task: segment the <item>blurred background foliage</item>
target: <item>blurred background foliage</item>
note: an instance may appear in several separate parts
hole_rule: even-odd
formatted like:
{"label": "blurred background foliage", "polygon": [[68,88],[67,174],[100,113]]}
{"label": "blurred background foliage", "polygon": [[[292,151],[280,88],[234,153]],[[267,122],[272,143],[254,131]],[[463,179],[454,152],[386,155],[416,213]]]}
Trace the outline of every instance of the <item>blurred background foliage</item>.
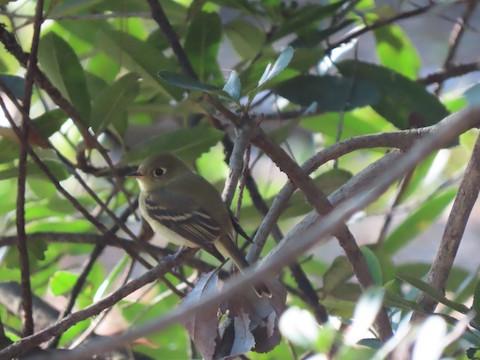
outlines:
{"label": "blurred background foliage", "polygon": [[[154,152],[165,151],[176,153],[221,190],[228,174],[222,138],[235,135],[227,120],[220,118],[224,131],[213,127],[208,117],[217,111],[202,95],[205,91],[235,113],[247,113],[257,118],[270,137],[283,146],[300,165],[318,151],[351,137],[434,125],[452,112],[480,102],[478,67],[480,16],[476,1],[348,1],[212,0],[208,1],[164,0],[160,2],[198,78],[186,76],[168,40],[153,20],[147,1],[129,0],[58,0],[45,2],[38,65],[61,95],[70,102],[79,117],[73,120],[46,90],[35,85],[30,115],[35,125],[28,142],[60,183],[97,220],[109,229],[115,223],[72,174],[77,173],[116,215],[123,213],[139,191],[134,181],[120,182],[125,191],[119,191],[112,179],[112,172],[98,150],[90,146],[79,128],[79,122],[106,150],[121,175]],[[417,309],[415,301],[420,291],[437,296],[424,282],[444,221],[443,213],[450,207],[479,130],[465,132],[454,146],[438,151],[416,167],[399,199],[394,203],[401,185],[395,186],[351,220],[350,227],[362,245],[378,286],[385,288],[385,295],[373,294],[373,304],[380,297],[388,305],[395,332],[410,311]],[[94,245],[71,240],[52,242],[49,234],[28,242],[32,288],[36,296],[46,298],[60,311]],[[99,230],[64,197],[33,161],[27,160],[26,233],[45,233],[97,234]],[[353,319],[360,292],[349,265],[333,240],[299,261],[330,314],[347,324]],[[442,298],[443,307],[439,310],[450,325],[456,324],[452,316],[478,309],[478,300],[471,305],[478,282],[478,244],[475,236],[465,238],[460,256],[446,286],[449,302]],[[19,144],[3,113],[0,123],[0,241],[16,234],[15,223]],[[144,271],[140,264],[129,270],[131,262],[120,250],[108,248],[99,262],[95,263],[76,302],[76,310],[87,306],[121,284],[123,279]],[[139,298],[123,299],[113,311],[123,319],[119,322],[106,321],[102,331],[107,333],[134,326],[169,312],[180,301],[161,281]],[[292,358],[306,350],[328,353],[335,342],[339,348],[337,359],[364,359],[376,357],[378,343],[343,344],[340,330],[323,330],[312,340],[283,342],[268,354],[249,354],[250,359]],[[382,156],[390,149],[376,148],[352,152],[319,168],[313,175],[316,185],[329,194]],[[5,1],[1,3],[0,21],[26,52],[30,51],[35,1]],[[155,358],[189,358],[189,340],[179,325],[137,343],[134,349]],[[287,178],[256,147],[251,150],[250,169],[263,199],[270,205]],[[25,70],[16,57],[0,46],[0,82],[18,101],[23,99]],[[473,327],[463,331],[444,352],[444,356],[462,359],[480,346],[479,332]],[[277,224],[286,233],[312,210],[300,193],[295,193]],[[20,282],[17,247],[4,243],[0,250],[0,280]],[[246,189],[241,195],[240,223],[251,235],[263,220]],[[11,340],[20,338],[21,322],[5,305],[0,305],[0,317]],[[285,271],[281,279],[291,290],[286,305],[307,308],[291,275]],[[60,339],[60,346],[69,344],[93,323],[89,319],[68,330]],[[447,40],[458,19],[468,20],[455,50]],[[5,94],[1,94],[16,122],[22,116]],[[132,215],[125,223],[138,232],[139,219]],[[387,213],[394,219],[380,237]],[[215,265],[215,260],[202,253],[201,258]],[[263,255],[275,246],[270,238]],[[240,196],[238,192],[231,208],[235,211]],[[184,268],[186,277],[195,275],[191,268]],[[475,211],[472,224],[479,231]],[[48,137],[51,147],[40,140]],[[120,230],[118,236],[129,237]]]}

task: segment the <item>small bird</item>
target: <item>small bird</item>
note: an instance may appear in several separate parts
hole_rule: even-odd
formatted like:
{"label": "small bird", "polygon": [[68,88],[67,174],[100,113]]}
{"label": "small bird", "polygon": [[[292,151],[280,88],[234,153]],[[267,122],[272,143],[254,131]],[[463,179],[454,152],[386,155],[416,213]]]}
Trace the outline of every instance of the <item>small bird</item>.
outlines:
{"label": "small bird", "polygon": [[[250,266],[234,242],[234,225],[228,209],[223,202],[221,196],[214,186],[201,176],[191,171],[183,161],[169,153],[159,153],[148,158],[139,166],[136,172],[127,176],[137,179],[140,188],[139,205],[142,215],[156,233],[160,234],[169,242],[190,248],[202,248],[223,262],[229,256],[240,271]],[[268,288],[264,285],[254,288],[259,295],[270,295]]]}

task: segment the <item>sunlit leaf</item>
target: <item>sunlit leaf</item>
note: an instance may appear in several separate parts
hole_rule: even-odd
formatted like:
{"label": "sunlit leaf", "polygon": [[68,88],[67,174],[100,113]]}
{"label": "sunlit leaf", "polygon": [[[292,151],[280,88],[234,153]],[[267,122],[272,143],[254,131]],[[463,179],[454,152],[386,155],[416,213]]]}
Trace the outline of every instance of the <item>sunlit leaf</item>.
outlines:
{"label": "sunlit leaf", "polygon": [[282,51],[273,65],[269,63],[266,68],[263,74],[258,83],[258,86],[261,86],[268,81],[272,79],[282,72],[285,68],[286,69],[293,57],[294,51],[293,47],[289,46],[284,50]]}
{"label": "sunlit leaf", "polygon": [[86,84],[85,73],[76,54],[67,42],[58,35],[54,33],[49,33],[41,38],[39,49],[39,60],[42,68],[52,82],[65,97],[73,104],[85,123],[88,125],[90,118],[91,103]]}
{"label": "sunlit leaf", "polygon": [[380,60],[383,65],[413,80],[417,77],[421,64],[421,60],[415,48],[408,37],[398,25],[392,25],[388,26],[383,26],[373,31],[377,42],[376,50]]}
{"label": "sunlit leaf", "polygon": [[319,327],[313,315],[306,310],[301,309],[297,307],[289,307],[282,315],[279,322],[280,330],[284,336],[297,345],[304,347],[312,347],[312,345],[316,343],[319,336]]}
{"label": "sunlit leaf", "polygon": [[238,18],[227,23],[224,27],[224,31],[231,42],[238,55],[245,59],[250,59],[257,55],[260,52],[265,41],[265,35],[264,31],[251,22]]}
{"label": "sunlit leaf", "polygon": [[71,290],[75,283],[78,278],[78,275],[67,271],[57,271],[54,275],[50,280],[49,285],[50,289],[54,295],[62,295],[67,293]]}
{"label": "sunlit leaf", "polygon": [[428,317],[421,325],[420,328],[415,337],[416,341],[414,347],[413,346],[412,360],[436,360],[440,359],[444,348],[447,344],[447,323],[441,316],[436,315]]}
{"label": "sunlit leaf", "polygon": [[370,288],[372,289],[367,289],[357,303],[355,309],[352,321],[352,325],[346,335],[345,340],[347,344],[355,344],[362,338],[367,336],[367,331],[373,324],[382,305],[384,294],[384,290],[381,288]]}
{"label": "sunlit leaf", "polygon": [[363,246],[360,248],[367,264],[369,270],[376,286],[382,286],[383,284],[383,276],[381,267],[379,259],[377,257],[373,251],[369,248],[365,246]]}
{"label": "sunlit leaf", "polygon": [[199,79],[203,81],[208,81],[211,77],[218,80],[221,76],[217,60],[217,55],[220,44],[222,29],[220,16],[216,13],[208,13],[200,11],[194,17],[191,22],[187,32],[184,48],[187,55]]}
{"label": "sunlit leaf", "polygon": [[137,96],[139,92],[140,88],[138,81],[138,75],[131,73],[124,76],[106,88],[95,98],[92,109],[91,124],[93,130],[97,135],[101,133],[110,125],[121,119],[130,105]]}
{"label": "sunlit leaf", "polygon": [[174,68],[175,64],[164,56],[162,52],[159,51],[145,42],[126,33],[118,31],[107,31],[102,29],[98,31],[97,38],[98,48],[102,49],[109,57],[118,62],[132,72],[140,74],[145,83],[164,96],[179,99],[181,96],[181,91],[176,87],[172,86],[161,80],[158,76],[158,71],[162,69],[169,70]]}

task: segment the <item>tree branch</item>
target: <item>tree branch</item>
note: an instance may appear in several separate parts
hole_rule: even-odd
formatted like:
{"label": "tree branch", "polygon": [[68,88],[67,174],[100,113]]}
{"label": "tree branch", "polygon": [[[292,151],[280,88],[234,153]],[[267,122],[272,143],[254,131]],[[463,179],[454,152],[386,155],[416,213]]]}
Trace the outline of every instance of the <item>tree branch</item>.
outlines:
{"label": "tree branch", "polygon": [[[252,139],[252,143],[264,151],[302,192],[310,203],[320,215],[325,216],[333,210],[333,207],[322,192],[317,188],[310,177],[306,175],[297,163],[279,146],[268,138],[262,131],[258,130]],[[333,233],[338,240],[341,247],[343,248],[357,278],[363,289],[373,286],[373,280],[364,257],[360,250],[356,241],[349,229],[345,224],[339,224]],[[383,307],[377,318],[377,324],[381,339],[385,341],[392,336],[392,332],[390,322],[387,313]]]}
{"label": "tree branch", "polygon": [[[30,279],[30,270],[28,249],[26,240],[25,223],[25,198],[27,170],[26,166],[28,150],[22,144],[19,148],[19,158],[17,188],[17,196],[16,223],[18,239],[17,245],[19,253],[19,257],[21,274],[22,296],[22,302],[24,325],[24,337],[33,334],[34,330],[32,293]],[[29,135],[29,117],[33,87],[33,70],[37,63],[37,58],[41,26],[43,21],[42,15],[43,11],[43,0],[39,0],[36,5],[32,43],[26,71],[23,105],[22,128],[21,133],[26,143],[28,143]]]}
{"label": "tree branch", "polygon": [[[480,188],[480,137],[478,137],[476,142],[470,159],[461,182],[451,211],[439,246],[429,272],[427,282],[434,288],[443,293],[445,292],[445,284],[450,272],[472,210],[478,196]],[[419,298],[418,303],[428,312],[433,312],[438,302],[424,293]]]}

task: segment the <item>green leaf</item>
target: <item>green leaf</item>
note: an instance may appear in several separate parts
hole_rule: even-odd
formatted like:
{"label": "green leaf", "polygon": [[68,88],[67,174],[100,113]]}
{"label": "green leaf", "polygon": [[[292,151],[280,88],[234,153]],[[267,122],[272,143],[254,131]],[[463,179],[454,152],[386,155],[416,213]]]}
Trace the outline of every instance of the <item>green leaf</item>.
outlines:
{"label": "green leaf", "polygon": [[4,139],[0,139],[0,164],[12,161],[18,158],[19,147],[18,144],[12,141]]}
{"label": "green leaf", "polygon": [[78,275],[67,271],[57,271],[49,281],[49,287],[53,294],[57,296],[67,294],[72,289],[78,278]]}
{"label": "green leaf", "polygon": [[120,63],[131,72],[138,73],[146,83],[157,92],[168,98],[181,99],[181,91],[177,88],[170,85],[161,80],[157,75],[160,68],[170,70],[175,68],[175,63],[166,58],[162,53],[147,43],[124,32],[101,29],[97,34],[97,38],[98,48],[102,49],[110,58]]}
{"label": "green leaf", "polygon": [[224,91],[229,94],[231,98],[238,101],[240,97],[241,93],[241,83],[237,73],[234,69],[230,75],[229,79],[228,80],[225,84],[223,88]]}
{"label": "green leaf", "polygon": [[[11,75],[5,74],[0,74],[0,83],[4,86],[19,100],[23,100],[25,89],[24,91],[25,84],[25,80],[22,78],[18,76]],[[2,88],[0,86],[0,92],[2,92]]]}
{"label": "green leaf", "polygon": [[368,82],[377,86],[380,92],[381,98],[371,107],[377,112],[390,122],[400,129],[405,129],[413,127],[420,127],[432,125],[437,123],[448,115],[448,112],[442,103],[422,86],[418,83],[409,79],[398,73],[384,67],[372,64],[356,61],[349,60],[336,64],[343,75],[351,77]]}
{"label": "green leaf", "polygon": [[238,18],[229,22],[224,26],[224,30],[232,45],[239,56],[246,60],[252,59],[261,51],[265,41],[265,32],[257,26],[248,21]]}
{"label": "green leaf", "polygon": [[92,109],[91,125],[94,132],[98,135],[102,133],[110,124],[115,124],[115,122],[125,116],[127,110],[139,93],[140,87],[137,74],[129,73],[118,80],[101,91],[94,101]]}
{"label": "green leaf", "polygon": [[377,257],[373,251],[369,248],[365,246],[361,246],[360,249],[366,261],[369,270],[376,286],[382,286],[383,284],[383,278],[382,271],[379,259]]}
{"label": "green leaf", "polygon": [[161,79],[170,84],[178,87],[190,90],[196,90],[208,92],[214,92],[221,90],[218,87],[211,85],[203,83],[195,79],[185,75],[178,73],[167,71],[159,71],[158,74]]}
{"label": "green leaf", "polygon": [[343,284],[349,280],[353,276],[353,272],[351,264],[345,256],[338,256],[333,262],[330,267],[326,272],[323,278],[323,290],[328,294],[332,292],[336,287]]}
{"label": "green leaf", "polygon": [[33,120],[35,124],[35,128],[46,138],[50,137],[52,135],[60,129],[67,119],[66,115],[63,110],[58,109],[54,109],[43,114]]}
{"label": "green leaf", "polygon": [[480,106],[480,83],[477,83],[470,87],[465,91],[464,96],[467,100],[470,105],[473,106]]}
{"label": "green leaf", "polygon": [[93,301],[96,302],[102,299],[106,294],[108,290],[110,290],[115,281],[117,281],[122,273],[124,272],[131,259],[129,256],[123,256],[116,264],[110,273],[104,279],[98,287],[97,291],[96,291],[94,296]]}
{"label": "green leaf", "polygon": [[293,102],[306,107],[316,101],[318,110],[329,112],[343,111],[374,104],[378,101],[380,97],[379,90],[376,86],[364,81],[351,78],[345,78],[327,75],[322,76],[306,75],[301,75],[281,83],[275,87],[274,91],[279,95]]}
{"label": "green leaf", "polygon": [[415,48],[408,37],[398,25],[391,25],[378,28],[374,32],[377,44],[376,49],[381,63],[385,66],[413,80],[416,78],[421,65],[421,60]]}
{"label": "green leaf", "polygon": [[451,301],[444,296],[440,291],[432,287],[431,285],[420,279],[403,274],[398,274],[398,278],[410,284],[416,288],[420,290],[435,300],[463,314],[468,313],[469,309],[465,305]]}
{"label": "green leaf", "polygon": [[343,124],[342,128],[341,141],[355,136],[395,130],[393,126],[376,113],[370,107],[365,107],[344,113],[341,117],[338,113],[331,112],[307,117],[300,122],[301,126],[313,131],[321,134],[327,138],[327,145],[337,142],[336,138],[338,134],[339,121],[341,120]]}
{"label": "green leaf", "polygon": [[345,2],[343,0],[332,4],[326,5],[309,4],[301,7],[286,20],[279,27],[273,34],[273,35],[269,40],[273,42],[289,34],[302,30],[307,27],[312,26],[312,24],[324,18],[334,14],[337,9]]}
{"label": "green leaf", "polygon": [[57,16],[63,16],[68,15],[77,14],[82,11],[87,10],[97,4],[105,0],[71,0],[69,1],[62,1],[59,5],[53,6],[50,15]]}
{"label": "green leaf", "polygon": [[210,149],[213,145],[217,144],[223,136],[223,132],[212,128],[208,125],[200,125],[190,128],[182,129],[150,138],[134,147],[123,156],[121,162],[125,164],[132,163],[139,163],[149,156],[162,151],[171,152],[185,159],[194,159]]}
{"label": "green leaf", "polygon": [[41,38],[38,55],[41,67],[55,86],[75,107],[84,122],[87,126],[89,123],[91,106],[84,71],[76,54],[69,44],[58,35],[54,33],[49,33]]}
{"label": "green leaf", "polygon": [[294,54],[294,50],[292,46],[288,46],[287,48],[282,51],[273,65],[272,66],[270,62],[267,66],[263,74],[258,83],[258,86],[261,86],[278,75],[285,69],[286,69],[288,65],[292,59]]}
{"label": "green leaf", "polygon": [[404,247],[420,233],[432,224],[450,203],[454,198],[457,192],[457,188],[451,188],[433,196],[427,200],[412,213],[385,239],[384,245],[385,253],[391,256],[395,254]]}
{"label": "green leaf", "polygon": [[[64,165],[57,161],[53,160],[43,160],[44,163],[59,181],[66,179],[69,175]],[[27,177],[33,177],[43,179],[48,179],[44,173],[35,163],[31,162],[27,162]],[[11,167],[1,170],[0,171],[0,180],[3,180],[16,177],[18,176],[18,166],[12,164]]]}
{"label": "green leaf", "polygon": [[220,80],[221,76],[217,60],[217,55],[219,48],[222,32],[222,28],[220,16],[215,13],[207,13],[200,10],[194,17],[191,22],[187,32],[184,48],[187,55],[199,79],[203,81],[209,81],[212,77]]}

